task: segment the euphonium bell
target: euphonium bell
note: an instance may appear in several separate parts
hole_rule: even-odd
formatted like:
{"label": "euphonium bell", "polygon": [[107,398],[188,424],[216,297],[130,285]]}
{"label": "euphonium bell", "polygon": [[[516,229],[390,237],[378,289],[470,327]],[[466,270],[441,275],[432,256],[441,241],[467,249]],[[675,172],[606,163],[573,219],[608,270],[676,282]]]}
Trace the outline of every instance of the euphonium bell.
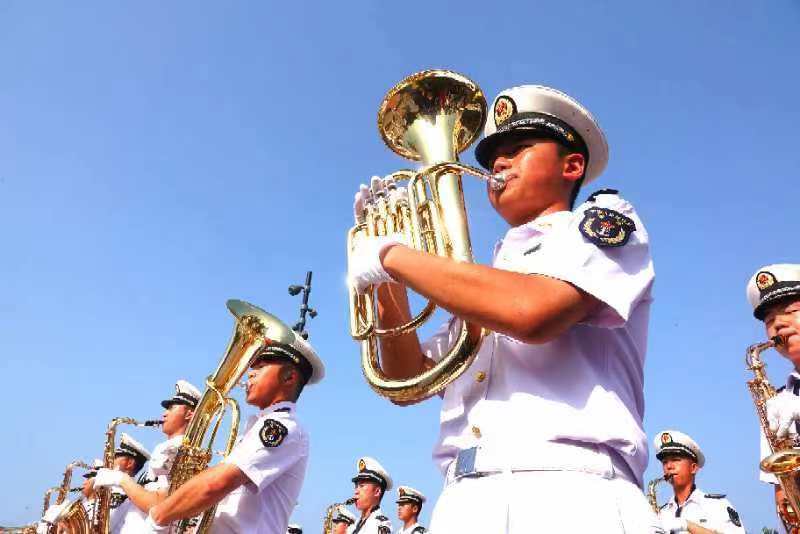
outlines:
{"label": "euphonium bell", "polygon": [[[491,175],[479,169],[458,163],[458,154],[469,146],[479,134],[486,120],[487,108],[483,92],[474,82],[459,74],[444,70],[428,70],[411,75],[392,88],[384,98],[378,113],[378,126],[385,144],[400,156],[423,163],[417,172],[402,170],[388,176],[396,182],[408,180],[408,199],[389,194],[378,198],[359,215],[348,235],[348,254],[359,237],[403,233],[406,243],[418,250],[463,262],[473,262],[460,174],[466,173],[487,181],[492,188],[501,189],[504,184],[503,176]],[[436,394],[461,375],[474,360],[486,331],[462,321],[457,340],[445,356],[432,368],[415,377],[397,380],[388,378],[379,367],[378,338],[396,336],[412,332],[427,320],[436,308],[430,301],[418,315],[405,324],[384,330],[376,322],[374,287],[362,295],[350,286],[351,336],[361,343],[362,368],[369,385],[379,394],[397,402],[415,402]]]}

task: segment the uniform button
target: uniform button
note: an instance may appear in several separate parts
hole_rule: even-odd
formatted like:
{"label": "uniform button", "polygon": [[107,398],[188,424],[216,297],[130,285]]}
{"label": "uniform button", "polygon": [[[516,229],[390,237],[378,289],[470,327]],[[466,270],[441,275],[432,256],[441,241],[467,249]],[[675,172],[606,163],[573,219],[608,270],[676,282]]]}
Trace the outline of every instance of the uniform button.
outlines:
{"label": "uniform button", "polygon": [[475,378],[478,383],[479,381],[479,383],[484,381],[486,377],[486,373],[482,371],[480,371],[476,373]]}
{"label": "uniform button", "polygon": [[476,426],[472,426],[472,431],[473,435],[477,438],[479,438],[481,437],[481,433],[480,428]]}

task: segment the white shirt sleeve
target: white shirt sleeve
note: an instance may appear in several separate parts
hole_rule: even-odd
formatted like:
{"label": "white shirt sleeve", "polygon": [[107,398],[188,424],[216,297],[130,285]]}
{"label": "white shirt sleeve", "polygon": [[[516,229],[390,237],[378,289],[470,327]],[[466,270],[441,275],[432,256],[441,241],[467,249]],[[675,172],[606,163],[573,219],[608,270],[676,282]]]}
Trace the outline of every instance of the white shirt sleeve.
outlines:
{"label": "white shirt sleeve", "polygon": [[[252,426],[223,462],[235,465],[247,476],[258,491],[266,487],[282,473],[292,466],[308,453],[307,441],[303,440],[303,434],[296,422],[292,420],[268,417]],[[275,445],[267,445],[262,439],[262,432],[267,424],[272,425],[278,424],[285,429],[286,434],[280,442]]]}
{"label": "white shirt sleeve", "polygon": [[[579,207],[570,223],[549,234],[537,253],[522,257],[517,265],[520,272],[542,275],[568,282],[593,296],[604,304],[583,322],[599,327],[614,328],[623,326],[639,302],[650,297],[650,288],[654,279],[654,270],[649,248],[648,236],[643,224],[629,203],[615,195],[598,195],[596,202],[587,202]],[[585,211],[594,207],[613,210],[631,219],[636,227],[624,245],[618,246],[600,246],[590,241],[580,230]]]}
{"label": "white shirt sleeve", "polygon": [[424,355],[429,358],[437,362],[447,354],[449,348],[453,346],[454,342],[460,328],[460,320],[454,318],[445,323],[428,339],[421,343],[421,348]]}

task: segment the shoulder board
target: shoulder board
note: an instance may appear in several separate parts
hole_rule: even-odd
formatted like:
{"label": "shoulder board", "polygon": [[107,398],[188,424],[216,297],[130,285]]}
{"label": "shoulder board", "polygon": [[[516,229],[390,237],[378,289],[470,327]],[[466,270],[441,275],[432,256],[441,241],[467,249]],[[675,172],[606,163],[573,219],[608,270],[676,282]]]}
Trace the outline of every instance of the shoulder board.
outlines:
{"label": "shoulder board", "polygon": [[669,502],[668,502],[664,504],[659,507],[659,510],[663,510],[664,509],[668,506]]}
{"label": "shoulder board", "polygon": [[776,393],[779,393],[785,390],[786,390],[786,386],[784,385],[776,389]]}
{"label": "shoulder board", "polygon": [[619,191],[614,189],[602,189],[594,192],[588,197],[587,202],[593,202],[595,201],[597,196],[604,194],[609,194],[616,195],[620,192]]}
{"label": "shoulder board", "polygon": [[726,494],[710,493],[706,493],[704,498],[715,499],[722,499],[726,497]]}
{"label": "shoulder board", "polygon": [[376,518],[377,520],[382,521],[388,521],[388,519],[386,516],[382,515],[377,515]]}
{"label": "shoulder board", "polygon": [[273,411],[275,412],[289,412],[290,410],[290,408],[284,407],[285,408],[280,408]]}
{"label": "shoulder board", "polygon": [[424,527],[420,526],[414,528],[411,534],[423,534],[427,531],[426,530]]}

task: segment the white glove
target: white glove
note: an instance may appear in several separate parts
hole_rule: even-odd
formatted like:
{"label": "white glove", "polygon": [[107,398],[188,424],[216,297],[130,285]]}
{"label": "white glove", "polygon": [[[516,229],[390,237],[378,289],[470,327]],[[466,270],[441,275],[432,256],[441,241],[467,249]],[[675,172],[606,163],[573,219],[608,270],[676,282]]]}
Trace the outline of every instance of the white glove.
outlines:
{"label": "white glove", "polygon": [[119,486],[121,483],[125,475],[123,472],[101,467],[98,471],[94,479],[94,487],[96,488],[112,486]]}
{"label": "white glove", "polygon": [[60,504],[55,504],[48,507],[41,520],[51,524],[55,522],[64,507],[69,501],[65,501],[64,503]]}
{"label": "white glove", "polygon": [[672,517],[666,516],[660,518],[662,526],[665,531],[672,533],[678,533],[688,531],[688,527],[687,520],[683,518],[677,517]]}
{"label": "white glove", "polygon": [[403,244],[402,237],[398,234],[393,235],[370,237],[362,237],[358,239],[350,255],[350,263],[348,267],[348,278],[350,283],[359,293],[363,293],[369,286],[396,281],[385,271],[380,258],[386,250],[394,245]]}
{"label": "white glove", "polygon": [[800,419],[800,397],[794,395],[784,394],[779,394],[767,401],[766,406],[770,431],[776,434],[777,438],[784,438],[790,435],[796,434],[794,422]]}
{"label": "white glove", "polygon": [[158,525],[153,519],[151,514],[152,514],[153,509],[152,507],[145,523],[146,531],[152,533],[166,533],[170,531],[170,525],[166,525],[162,526]]}

